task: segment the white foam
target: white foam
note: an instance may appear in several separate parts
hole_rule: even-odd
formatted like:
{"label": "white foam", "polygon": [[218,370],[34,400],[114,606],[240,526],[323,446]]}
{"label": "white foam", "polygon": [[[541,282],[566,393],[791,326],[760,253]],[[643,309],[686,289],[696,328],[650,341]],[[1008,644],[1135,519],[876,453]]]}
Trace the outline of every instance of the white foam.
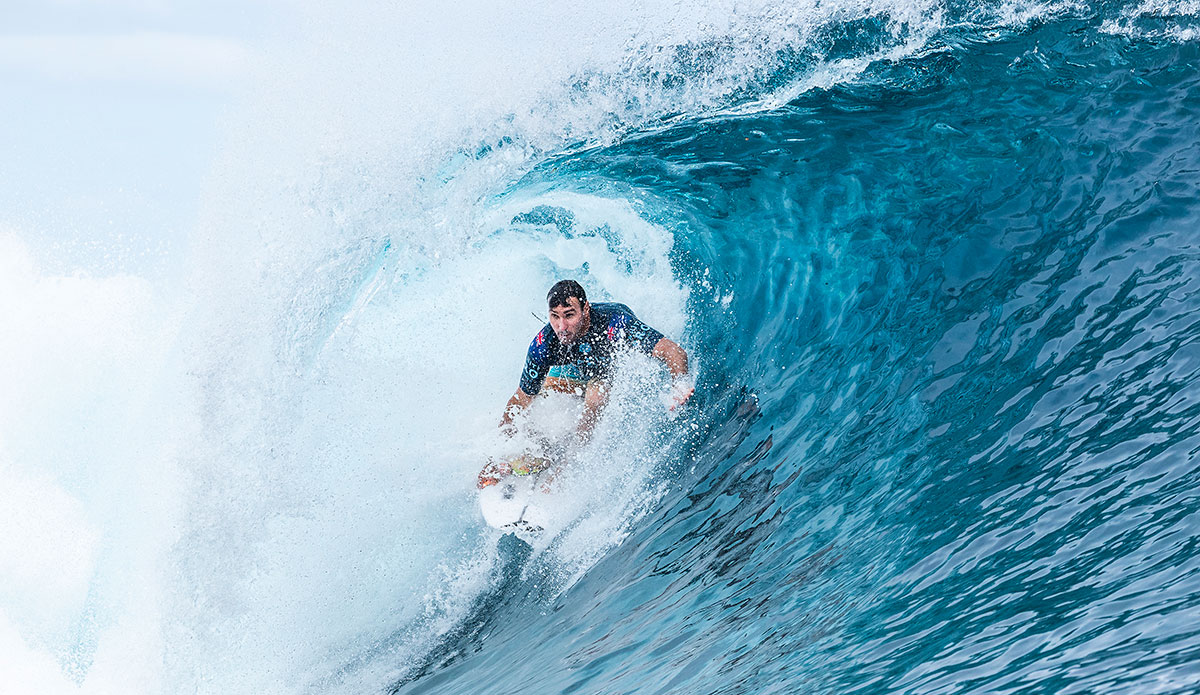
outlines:
{"label": "white foam", "polygon": [[[1147,0],[1122,9],[1119,17],[1106,19],[1101,26],[1101,30],[1108,33],[1136,38],[1159,38],[1182,42],[1190,42],[1200,39],[1200,3],[1195,0]],[[1144,19],[1158,20],[1152,27],[1139,24]]]}
{"label": "white foam", "polygon": [[126,276],[49,275],[42,273],[30,252],[11,231],[0,235],[0,383],[4,384],[0,406],[0,643],[0,679],[15,692],[116,692],[140,689],[155,680],[162,647],[156,640],[160,601],[161,561],[171,541],[175,479],[166,433],[173,412],[184,409],[165,368],[174,327],[145,282]]}
{"label": "white foam", "polygon": [[[561,276],[576,276],[598,300],[610,297],[629,303],[648,323],[677,336],[685,329],[687,292],[670,267],[671,235],[637,215],[626,201],[579,194],[550,193],[515,197],[475,211],[483,226],[472,243],[396,240],[385,252],[334,254],[324,262],[303,260],[314,248],[282,250],[267,273],[285,282],[240,286],[239,317],[211,311],[214,301],[203,301],[183,342],[202,344],[189,361],[202,379],[205,433],[184,462],[194,478],[186,534],[176,549],[179,572],[170,618],[177,623],[168,648],[170,681],[181,688],[271,689],[282,683],[328,683],[344,665],[368,659],[374,665],[353,670],[355,684],[363,673],[392,673],[397,659],[420,651],[467,610],[479,592],[480,548],[491,551],[496,539],[480,518],[474,494],[475,474],[500,443],[496,427],[501,409],[515,389],[529,342],[542,325],[530,312],[544,312],[546,288]],[[508,224],[514,215],[547,205],[559,206],[575,218],[573,233]],[[437,579],[440,565],[469,579]],[[226,284],[213,288],[218,297],[230,290]]]}

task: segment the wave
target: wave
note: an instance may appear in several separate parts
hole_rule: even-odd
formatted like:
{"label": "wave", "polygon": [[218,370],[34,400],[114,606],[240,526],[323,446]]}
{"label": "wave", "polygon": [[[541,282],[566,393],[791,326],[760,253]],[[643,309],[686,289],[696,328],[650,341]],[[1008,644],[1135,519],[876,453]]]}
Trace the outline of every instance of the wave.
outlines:
{"label": "wave", "polygon": [[[0,344],[13,401],[0,412],[0,500],[10,512],[0,573],[0,667],[22,691],[559,692],[958,692],[1081,688],[1183,692],[1192,686],[1193,550],[1195,188],[1195,47],[1184,32],[1140,33],[1146,17],[1186,22],[1188,7],[868,3],[716,4],[696,14],[670,3],[596,8],[462,6],[448,11],[307,8],[305,40],[272,48],[256,101],[237,117],[183,276],[167,289],[133,277],[61,277],[39,271],[20,242],[3,239],[6,318],[22,332]],[[479,523],[471,485],[517,375],[547,285],[566,274],[580,278],[596,299],[618,299],[690,349],[701,381],[691,414],[670,421],[644,388],[657,374],[636,363],[577,485],[577,521],[540,547],[514,549]]]}

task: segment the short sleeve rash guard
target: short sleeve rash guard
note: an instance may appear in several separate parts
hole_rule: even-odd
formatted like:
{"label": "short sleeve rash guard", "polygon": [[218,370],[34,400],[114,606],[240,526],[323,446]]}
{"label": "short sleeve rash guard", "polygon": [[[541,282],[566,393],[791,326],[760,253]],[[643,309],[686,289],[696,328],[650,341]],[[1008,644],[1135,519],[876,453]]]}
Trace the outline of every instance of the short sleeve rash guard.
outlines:
{"label": "short sleeve rash guard", "polygon": [[548,323],[530,343],[520,382],[521,391],[535,396],[541,389],[544,380],[551,367],[557,365],[574,365],[585,380],[606,376],[611,372],[616,351],[622,347],[629,347],[649,354],[663,337],[661,333],[641,322],[626,305],[616,303],[591,303],[590,308],[590,324],[588,330],[571,345],[563,345]]}

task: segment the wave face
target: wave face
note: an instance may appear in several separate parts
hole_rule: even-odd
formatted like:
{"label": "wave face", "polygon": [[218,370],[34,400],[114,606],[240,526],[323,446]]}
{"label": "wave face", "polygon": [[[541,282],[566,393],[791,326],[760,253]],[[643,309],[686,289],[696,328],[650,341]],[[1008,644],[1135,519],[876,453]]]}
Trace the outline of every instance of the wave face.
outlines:
{"label": "wave face", "polygon": [[852,84],[810,92],[775,111],[688,121],[614,145],[557,158],[527,180],[600,194],[615,188],[641,201],[647,217],[673,232],[675,268],[689,288],[687,341],[704,365],[697,417],[702,433],[670,476],[670,492],[621,542],[561,597],[518,602],[488,633],[461,640],[461,658],[399,692],[812,693],[1189,692],[1197,688],[1199,561],[1197,555],[1200,296],[1200,159],[1195,45],[1130,39],[1097,31],[1093,22],[1062,20],[884,65]]}
{"label": "wave face", "polygon": [[1196,688],[1197,529],[1198,309],[1197,124],[1185,115],[1199,103],[1195,46],[1134,41],[1099,34],[1085,23],[1058,22],[968,48],[949,50],[884,67],[864,82],[809,94],[772,113],[699,121],[556,162],[546,176],[560,182],[620,181],[645,195],[662,224],[675,231],[679,267],[697,289],[689,305],[692,344],[704,361],[703,437],[670,497],[567,595],[513,624],[444,674],[463,692],[484,687],[514,644],[537,644],[538,663],[563,664],[559,670],[519,666],[498,692],[519,692],[522,682],[545,692],[898,692],[1187,692]]}
{"label": "wave face", "polygon": [[[2,294],[55,318],[49,323],[20,314],[29,340],[0,342],[23,409],[0,409],[0,500],[14,513],[0,544],[0,666],[21,692],[524,693],[1191,693],[1200,688],[1200,434],[1200,55],[1195,4],[958,6],[863,2],[838,5],[715,4],[701,17],[645,2],[580,16],[538,5],[515,17],[484,6],[438,17],[312,8],[307,20],[326,40],[279,52],[248,131],[233,135],[178,288],[132,278],[48,278],[6,237]],[[549,284],[566,275],[581,279],[595,300],[619,300],[689,349],[698,379],[695,399],[678,418],[662,412],[663,376],[643,360],[623,363],[605,419],[560,491],[572,508],[563,529],[528,547],[490,531],[478,516],[472,483],[484,457],[506,446],[493,427],[516,381]],[[545,404],[541,418],[570,428],[570,400]],[[81,434],[69,443],[50,436],[66,423]]]}

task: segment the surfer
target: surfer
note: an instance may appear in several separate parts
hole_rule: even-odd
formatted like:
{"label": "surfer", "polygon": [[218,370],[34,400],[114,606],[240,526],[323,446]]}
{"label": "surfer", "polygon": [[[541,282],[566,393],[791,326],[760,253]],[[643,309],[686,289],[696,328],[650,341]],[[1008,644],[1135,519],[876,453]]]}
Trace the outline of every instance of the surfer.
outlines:
{"label": "surfer", "polygon": [[[637,349],[660,360],[672,374],[673,383],[669,396],[672,410],[687,402],[695,391],[688,377],[688,355],[679,345],[640,321],[626,305],[618,303],[588,303],[583,287],[575,280],[561,280],[547,294],[550,322],[536,335],[530,345],[518,388],[505,407],[499,427],[509,435],[514,433],[513,419],[543,390],[573,393],[583,397],[584,405],[578,428],[579,441],[586,441],[608,399],[608,383],[618,351],[622,349]],[[497,483],[506,474],[526,475],[540,471],[554,464],[550,459],[526,454],[506,462],[490,462],[480,473],[478,487],[482,489]]]}
{"label": "surfer", "polygon": [[500,424],[501,428],[511,432],[513,418],[544,389],[579,394],[584,398],[584,408],[579,425],[580,439],[586,440],[608,398],[608,382],[619,349],[637,349],[660,360],[670,372],[674,382],[670,394],[671,410],[683,404],[692,396],[694,389],[688,379],[688,355],[679,345],[640,321],[626,305],[618,303],[588,303],[583,287],[575,280],[560,280],[548,292],[549,323],[536,335],[530,345],[518,389],[507,403]]}

